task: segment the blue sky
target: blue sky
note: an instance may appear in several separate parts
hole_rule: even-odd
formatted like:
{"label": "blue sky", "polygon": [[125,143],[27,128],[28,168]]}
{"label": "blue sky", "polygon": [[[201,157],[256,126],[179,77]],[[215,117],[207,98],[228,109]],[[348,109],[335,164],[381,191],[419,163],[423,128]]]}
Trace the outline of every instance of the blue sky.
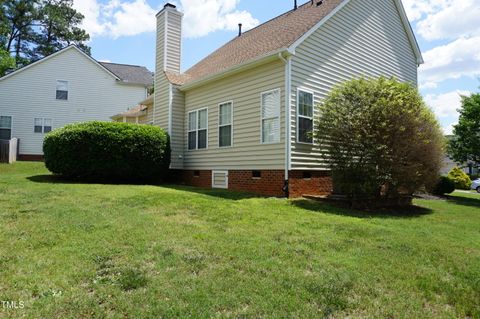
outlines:
{"label": "blue sky", "polygon": [[[419,81],[420,89],[426,101],[436,113],[446,133],[451,133],[451,126],[458,121],[457,109],[460,104],[460,94],[468,94],[479,91],[480,61],[480,2],[476,0],[402,0],[410,20],[426,62],[419,70]],[[85,15],[84,27],[90,34],[92,38],[89,44],[92,48],[93,57],[100,61],[144,65],[154,72],[155,42],[155,13],[161,9],[166,1],[160,0],[74,0],[74,6]],[[237,23],[242,22],[246,29],[253,27],[291,9],[293,5],[293,0],[172,0],[184,13],[182,60],[183,71],[237,35]],[[308,1],[297,0],[300,5]]]}

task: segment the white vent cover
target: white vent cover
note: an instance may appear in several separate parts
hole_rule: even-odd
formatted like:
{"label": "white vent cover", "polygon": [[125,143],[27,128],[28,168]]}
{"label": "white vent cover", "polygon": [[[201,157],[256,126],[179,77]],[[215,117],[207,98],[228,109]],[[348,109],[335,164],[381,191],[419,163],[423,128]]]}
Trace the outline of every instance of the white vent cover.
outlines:
{"label": "white vent cover", "polygon": [[212,188],[217,188],[228,189],[228,171],[212,171]]}

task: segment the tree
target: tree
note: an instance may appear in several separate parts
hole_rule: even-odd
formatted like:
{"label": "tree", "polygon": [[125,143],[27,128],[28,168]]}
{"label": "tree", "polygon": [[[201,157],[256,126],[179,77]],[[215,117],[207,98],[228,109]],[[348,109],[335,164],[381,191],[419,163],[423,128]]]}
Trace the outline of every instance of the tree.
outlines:
{"label": "tree", "polygon": [[39,21],[40,31],[37,35],[36,41],[37,45],[35,52],[38,56],[46,56],[53,53],[70,44],[75,44],[81,48],[90,55],[90,48],[83,43],[89,40],[89,35],[83,30],[78,27],[85,17],[73,8],[73,0],[43,0],[41,3],[41,8],[39,12]]}
{"label": "tree", "polygon": [[462,107],[458,110],[460,114],[458,124],[454,126],[454,135],[450,141],[448,147],[448,153],[452,159],[459,163],[466,163],[480,165],[480,93],[477,93],[470,96],[462,96]]}
{"label": "tree", "polygon": [[314,135],[321,145],[323,159],[332,171],[335,192],[345,194],[351,197],[396,197],[402,194],[411,194],[423,186],[432,187],[437,184],[443,155],[443,136],[439,124],[431,110],[426,106],[417,89],[409,84],[382,77],[377,79],[354,79],[335,87],[319,107],[319,116]]}
{"label": "tree", "polygon": [[0,77],[6,74],[6,72],[10,69],[16,68],[15,67],[15,60],[13,57],[12,58],[8,52],[1,48],[0,49]]}
{"label": "tree", "polygon": [[89,35],[84,30],[79,27],[84,18],[82,14],[73,9],[73,0],[0,0],[0,41],[5,50],[15,57],[17,67],[22,66],[35,61],[52,53],[70,44],[75,44],[81,48],[88,54],[90,54],[90,48],[84,43],[89,40]]}

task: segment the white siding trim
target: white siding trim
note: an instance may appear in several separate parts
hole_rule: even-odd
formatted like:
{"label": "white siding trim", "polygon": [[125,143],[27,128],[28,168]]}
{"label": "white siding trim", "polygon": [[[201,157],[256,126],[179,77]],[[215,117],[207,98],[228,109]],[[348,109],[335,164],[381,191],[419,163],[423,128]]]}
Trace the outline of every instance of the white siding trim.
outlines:
{"label": "white siding trim", "polygon": [[[169,93],[168,112],[168,133],[170,136],[171,139],[172,132],[173,114],[173,87],[171,83],[169,83]],[[208,126],[208,121],[207,124]]]}
{"label": "white siding trim", "polygon": [[299,93],[302,92],[312,94],[312,104],[313,102],[312,109],[312,130],[314,130],[315,108],[315,92],[311,90],[301,87],[297,87],[296,94],[296,142],[300,144],[309,145],[313,145],[315,144],[312,138],[312,143],[304,142],[300,141],[299,138],[300,137],[299,132],[299,118],[301,117],[309,119],[311,119],[305,116],[301,116],[299,110]]}
{"label": "white siding trim", "polygon": [[56,52],[37,61],[19,69],[0,78],[0,82],[1,81],[15,75],[36,65],[46,61],[62,53],[67,51],[72,48],[75,49],[86,57],[92,62],[98,66],[103,70],[116,79],[116,80],[121,81],[121,79],[117,77],[117,76],[100,64],[100,63],[72,44]]}
{"label": "white siding trim", "polygon": [[297,47],[301,44],[316,31],[323,25],[333,16],[351,1],[352,0],[345,0],[341,3],[337,7],[321,20],[312,28],[301,37],[292,44],[289,49],[293,52],[295,51]]}

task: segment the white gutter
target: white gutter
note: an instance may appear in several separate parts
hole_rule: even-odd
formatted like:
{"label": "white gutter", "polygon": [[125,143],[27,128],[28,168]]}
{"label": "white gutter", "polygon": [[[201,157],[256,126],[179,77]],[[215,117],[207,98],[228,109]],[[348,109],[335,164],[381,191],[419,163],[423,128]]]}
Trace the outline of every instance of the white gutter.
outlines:
{"label": "white gutter", "polygon": [[167,130],[170,137],[171,139],[172,134],[173,116],[172,111],[173,113],[173,86],[170,82],[169,85],[169,95],[168,114],[168,130]]}
{"label": "white gutter", "polygon": [[287,55],[286,57],[281,53],[278,54],[279,58],[284,62],[285,66],[285,174],[285,181],[288,188],[289,172],[291,164],[291,52],[287,50]]}

